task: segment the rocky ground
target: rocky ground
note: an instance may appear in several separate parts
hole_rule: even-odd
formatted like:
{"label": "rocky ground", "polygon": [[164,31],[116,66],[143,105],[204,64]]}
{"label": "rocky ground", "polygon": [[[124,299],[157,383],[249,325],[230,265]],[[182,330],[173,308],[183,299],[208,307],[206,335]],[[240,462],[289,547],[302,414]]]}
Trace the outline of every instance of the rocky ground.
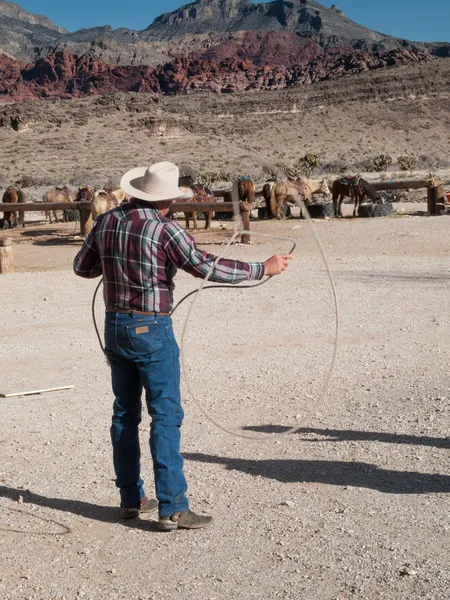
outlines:
{"label": "rocky ground", "polygon": [[[335,321],[330,285],[307,223],[294,219],[282,223],[254,222],[252,230],[289,237],[297,242],[294,262],[283,276],[254,291],[204,293],[195,309],[185,345],[186,368],[201,404],[230,429],[258,436],[298,425],[298,434],[250,442],[217,431],[204,417],[182,384],[186,416],[183,432],[183,447],[193,509],[214,515],[215,523],[209,530],[160,534],[149,516],[128,524],[119,521],[108,437],[111,403],[108,369],[98,347],[89,314],[95,282],[76,280],[69,266],[82,241],[71,238],[68,225],[30,227],[27,243],[14,244],[17,273],[1,279],[4,317],[1,392],[75,384],[73,392],[0,400],[0,597],[5,600],[196,599],[409,600],[417,598],[445,600],[450,596],[449,499],[449,329],[446,311],[449,276],[448,217],[398,216],[390,218],[315,222],[335,277],[340,307],[341,331],[336,368],[326,397],[319,396],[333,352]],[[251,246],[230,249],[231,255],[258,261],[289,246],[291,242],[255,237]],[[153,493],[150,459],[147,453],[148,417],[142,423],[143,468],[149,496]],[[197,236],[205,249],[217,253],[228,232],[217,227],[212,234]],[[177,298],[195,287],[196,282],[181,272],[177,279]],[[183,306],[173,319],[179,339],[187,308]]]}

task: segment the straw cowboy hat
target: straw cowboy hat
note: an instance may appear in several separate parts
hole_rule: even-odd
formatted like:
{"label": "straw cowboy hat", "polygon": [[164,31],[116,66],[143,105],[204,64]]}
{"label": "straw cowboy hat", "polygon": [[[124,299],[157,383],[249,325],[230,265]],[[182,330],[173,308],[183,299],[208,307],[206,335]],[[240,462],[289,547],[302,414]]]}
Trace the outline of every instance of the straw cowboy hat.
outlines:
{"label": "straw cowboy hat", "polygon": [[141,167],[135,168],[127,172],[122,178],[120,186],[125,192],[135,198],[150,202],[160,202],[169,200],[186,199],[191,198],[193,194],[192,190],[181,189],[179,186],[179,169],[175,164],[165,161],[153,164],[149,167]]}

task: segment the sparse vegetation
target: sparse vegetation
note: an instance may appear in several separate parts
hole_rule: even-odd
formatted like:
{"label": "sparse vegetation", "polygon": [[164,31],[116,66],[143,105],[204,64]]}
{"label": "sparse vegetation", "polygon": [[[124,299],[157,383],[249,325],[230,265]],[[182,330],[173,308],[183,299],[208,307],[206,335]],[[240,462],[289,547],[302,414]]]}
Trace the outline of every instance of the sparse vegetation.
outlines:
{"label": "sparse vegetation", "polygon": [[398,157],[398,163],[403,171],[412,171],[416,169],[417,167],[417,158],[413,155],[405,155],[407,156],[402,156]]}
{"label": "sparse vegetation", "polygon": [[295,165],[290,165],[283,162],[279,162],[275,165],[286,177],[296,179],[301,177],[303,173],[300,167]]}
{"label": "sparse vegetation", "polygon": [[373,170],[377,172],[381,172],[386,171],[391,164],[392,164],[393,160],[391,156],[387,154],[380,154],[380,155],[373,157],[371,161]]}
{"label": "sparse vegetation", "polygon": [[321,163],[320,159],[318,155],[313,153],[308,153],[299,159],[298,164],[301,174],[309,178],[312,174],[315,169],[320,167]]}

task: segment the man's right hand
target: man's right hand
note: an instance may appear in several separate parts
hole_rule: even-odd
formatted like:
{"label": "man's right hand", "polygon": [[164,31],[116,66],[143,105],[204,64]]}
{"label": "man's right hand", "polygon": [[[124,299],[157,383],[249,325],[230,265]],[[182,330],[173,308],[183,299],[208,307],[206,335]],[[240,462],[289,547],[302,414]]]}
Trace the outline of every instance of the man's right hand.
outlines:
{"label": "man's right hand", "polygon": [[264,263],[265,271],[265,276],[273,276],[281,274],[288,266],[289,260],[293,260],[293,256],[289,254],[279,254],[270,258]]}

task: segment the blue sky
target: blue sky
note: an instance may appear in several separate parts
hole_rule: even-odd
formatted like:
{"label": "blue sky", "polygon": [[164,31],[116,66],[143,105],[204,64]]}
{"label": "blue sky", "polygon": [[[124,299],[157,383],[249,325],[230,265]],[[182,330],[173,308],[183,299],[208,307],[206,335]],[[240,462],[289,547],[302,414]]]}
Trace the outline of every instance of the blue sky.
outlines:
{"label": "blue sky", "polygon": [[[450,41],[450,0],[341,0],[327,1],[323,0],[323,4],[330,7],[334,2],[350,18],[372,29],[396,36],[418,41]],[[174,10],[187,2],[180,0],[99,0],[20,0],[16,2],[29,11],[46,15],[57,24],[72,31],[84,27],[108,24],[115,28],[121,26],[136,29],[145,29],[160,13]]]}

